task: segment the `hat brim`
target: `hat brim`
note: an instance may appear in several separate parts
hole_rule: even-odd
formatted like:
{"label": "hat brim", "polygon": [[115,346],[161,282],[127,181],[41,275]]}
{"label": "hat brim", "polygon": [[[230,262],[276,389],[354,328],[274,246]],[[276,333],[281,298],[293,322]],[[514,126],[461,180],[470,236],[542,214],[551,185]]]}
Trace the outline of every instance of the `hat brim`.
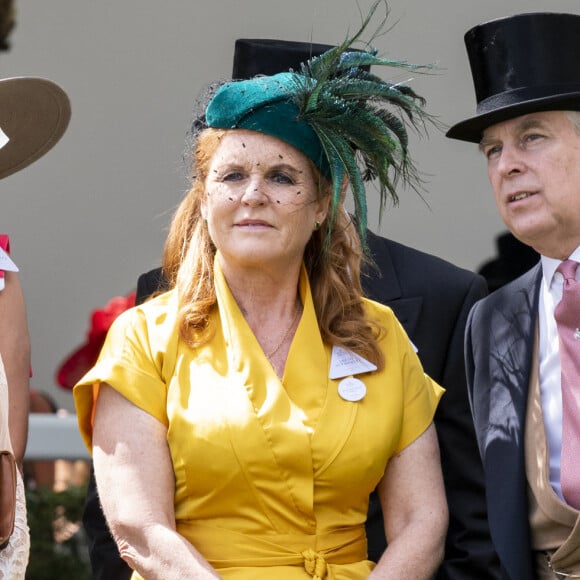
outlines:
{"label": "hat brim", "polygon": [[0,80],[0,128],[9,140],[0,150],[0,178],[6,177],[26,167],[47,153],[60,139],[68,126],[71,114],[70,101],[63,89],[53,82],[46,79],[30,77],[18,77]]}
{"label": "hat brim", "polygon": [[580,110],[580,92],[570,92],[565,94],[549,96],[525,101],[496,108],[491,111],[482,113],[453,125],[445,134],[449,138],[476,143],[481,141],[483,131],[494,124],[512,119],[529,113],[556,110]]}

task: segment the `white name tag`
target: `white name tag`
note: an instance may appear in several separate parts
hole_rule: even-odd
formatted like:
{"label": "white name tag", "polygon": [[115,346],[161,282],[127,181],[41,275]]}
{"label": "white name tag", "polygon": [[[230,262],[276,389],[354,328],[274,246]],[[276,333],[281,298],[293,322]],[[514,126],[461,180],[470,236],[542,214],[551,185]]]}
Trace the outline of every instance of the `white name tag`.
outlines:
{"label": "white name tag", "polygon": [[334,345],[332,352],[329,376],[330,379],[336,379],[352,375],[375,371],[378,368],[374,364],[357,354],[353,352]]}
{"label": "white name tag", "polygon": [[20,271],[16,265],[12,260],[8,254],[0,247],[0,270],[11,271],[16,271],[14,272]]}

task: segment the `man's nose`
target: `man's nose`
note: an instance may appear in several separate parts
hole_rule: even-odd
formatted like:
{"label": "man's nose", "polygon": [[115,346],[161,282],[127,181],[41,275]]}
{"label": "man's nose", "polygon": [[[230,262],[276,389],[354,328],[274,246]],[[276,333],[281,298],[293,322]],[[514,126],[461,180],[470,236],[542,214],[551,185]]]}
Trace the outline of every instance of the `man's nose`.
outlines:
{"label": "man's nose", "polygon": [[504,144],[497,166],[498,171],[504,176],[512,175],[515,173],[522,173],[525,169],[525,165],[522,154],[518,147],[515,145]]}

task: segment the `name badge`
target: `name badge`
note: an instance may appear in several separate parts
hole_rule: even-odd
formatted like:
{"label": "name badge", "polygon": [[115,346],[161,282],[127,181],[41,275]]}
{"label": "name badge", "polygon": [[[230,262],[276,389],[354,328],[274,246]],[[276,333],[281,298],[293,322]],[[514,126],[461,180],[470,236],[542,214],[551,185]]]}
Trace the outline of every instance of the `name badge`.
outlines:
{"label": "name badge", "polygon": [[366,394],[366,385],[359,379],[352,377],[348,377],[341,381],[338,386],[338,393],[345,401],[356,402],[362,400]]}
{"label": "name badge", "polygon": [[0,248],[0,270],[11,271],[18,272],[19,270],[15,263],[11,259],[7,252]]}
{"label": "name badge", "polygon": [[331,358],[329,377],[331,379],[336,379],[352,375],[375,371],[378,368],[374,364],[355,353],[337,346],[333,346]]}

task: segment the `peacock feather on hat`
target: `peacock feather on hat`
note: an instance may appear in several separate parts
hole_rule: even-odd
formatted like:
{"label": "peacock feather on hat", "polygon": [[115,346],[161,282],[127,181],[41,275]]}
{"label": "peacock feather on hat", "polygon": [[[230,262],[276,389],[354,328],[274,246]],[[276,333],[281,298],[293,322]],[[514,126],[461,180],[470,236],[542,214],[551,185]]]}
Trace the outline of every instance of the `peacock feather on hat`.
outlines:
{"label": "peacock feather on hat", "polygon": [[[353,50],[353,44],[360,40],[382,0],[377,0],[357,32],[338,46],[304,63],[294,78],[293,100],[298,108],[299,118],[309,124],[320,140],[329,164],[334,188],[333,210],[337,209],[344,179],[348,178],[354,196],[355,214],[362,235],[366,231],[367,215],[365,181],[378,181],[381,216],[388,200],[398,205],[397,185],[399,181],[417,190],[421,182],[410,155],[407,128],[411,127],[419,131],[425,130],[426,122],[436,122],[424,109],[425,100],[407,84],[386,81],[371,72],[370,66],[383,66],[422,72],[431,71],[432,65],[418,65],[378,57],[377,50],[367,45],[367,50]],[[388,5],[387,12],[372,38],[382,33],[388,17]]]}

